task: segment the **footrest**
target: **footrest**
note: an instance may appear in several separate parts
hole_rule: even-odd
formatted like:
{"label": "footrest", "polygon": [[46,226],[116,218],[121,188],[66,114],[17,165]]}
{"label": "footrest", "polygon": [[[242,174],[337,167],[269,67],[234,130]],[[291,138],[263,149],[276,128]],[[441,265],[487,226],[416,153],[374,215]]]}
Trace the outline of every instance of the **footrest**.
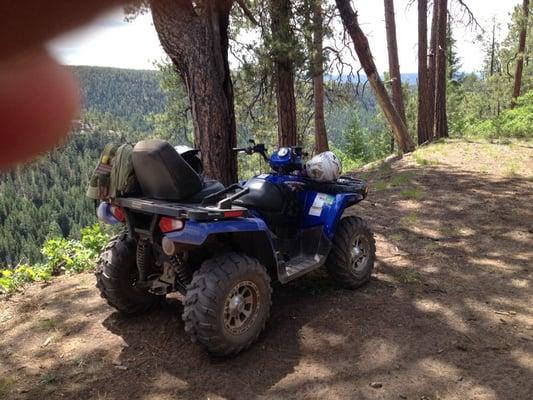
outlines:
{"label": "footrest", "polygon": [[282,283],[285,283],[292,280],[297,278],[313,270],[318,268],[324,264],[327,256],[316,254],[312,256],[305,255],[295,257],[281,265],[281,272],[279,278]]}

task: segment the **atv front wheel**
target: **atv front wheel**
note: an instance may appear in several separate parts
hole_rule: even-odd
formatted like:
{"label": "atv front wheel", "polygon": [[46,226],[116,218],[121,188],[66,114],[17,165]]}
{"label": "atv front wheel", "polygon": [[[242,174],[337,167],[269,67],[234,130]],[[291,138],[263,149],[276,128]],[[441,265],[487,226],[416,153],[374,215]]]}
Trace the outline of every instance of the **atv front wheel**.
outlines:
{"label": "atv front wheel", "polygon": [[108,244],[99,258],[97,262],[97,266],[95,274],[97,282],[96,286],[100,291],[101,295],[107,302],[111,306],[123,313],[131,315],[145,312],[163,300],[163,296],[157,296],[150,293],[145,289],[136,286],[138,279],[138,271],[136,261],[136,241],[130,238],[126,233],[122,233]]}
{"label": "atv front wheel", "polygon": [[327,269],[329,274],[337,283],[346,288],[353,289],[358,288],[369,280],[372,272],[375,260],[375,241],[372,233],[366,224],[361,218],[350,216],[342,219],[339,223],[333,242],[333,246],[326,262]]}
{"label": "atv front wheel", "polygon": [[230,253],[204,261],[200,269],[194,273],[192,283],[188,285],[184,305],[183,319],[185,323],[185,331],[190,335],[193,342],[198,342],[202,345],[212,354],[218,356],[234,355],[249,347],[257,339],[264,328],[269,315],[271,303],[271,294],[270,279],[265,269],[257,260],[241,254]]}

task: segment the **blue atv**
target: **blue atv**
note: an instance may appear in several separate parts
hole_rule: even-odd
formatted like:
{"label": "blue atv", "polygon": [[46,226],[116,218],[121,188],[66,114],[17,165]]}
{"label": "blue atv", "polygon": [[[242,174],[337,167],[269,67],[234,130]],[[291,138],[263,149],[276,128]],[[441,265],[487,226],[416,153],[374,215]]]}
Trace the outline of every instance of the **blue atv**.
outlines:
{"label": "blue atv", "polygon": [[264,145],[251,142],[249,147],[233,150],[249,155],[258,154],[267,161],[272,171],[226,187],[216,181],[202,179],[199,169],[185,159],[169,143],[159,140],[146,140],[138,143],[133,150],[132,160],[141,195],[117,198],[109,202],[102,202],[97,210],[99,218],[110,224],[125,224],[125,230],[107,246],[99,260],[96,274],[97,286],[109,304],[124,314],[134,314],[146,311],[161,302],[167,294],[177,292],[183,295],[185,331],[211,353],[220,356],[233,355],[249,347],[258,337],[264,328],[270,312],[272,279],[285,284],[324,265],[332,278],[343,287],[353,289],[365,284],[370,278],[375,258],[375,241],[370,230],[361,218],[353,216],[342,217],[345,209],[362,201],[368,195],[365,181],[343,176],[334,182],[320,183],[306,177],[302,148],[281,148],[268,157]]}

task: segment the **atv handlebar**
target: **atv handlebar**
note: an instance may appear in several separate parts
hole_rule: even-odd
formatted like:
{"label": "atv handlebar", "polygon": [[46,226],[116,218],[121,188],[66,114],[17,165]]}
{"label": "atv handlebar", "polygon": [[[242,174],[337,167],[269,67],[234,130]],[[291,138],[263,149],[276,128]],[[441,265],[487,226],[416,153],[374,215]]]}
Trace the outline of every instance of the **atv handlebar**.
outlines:
{"label": "atv handlebar", "polygon": [[266,162],[269,162],[269,158],[266,154],[267,150],[266,146],[263,144],[255,144],[252,146],[237,148],[235,148],[231,149],[235,152],[240,153],[244,153],[248,155],[252,155],[256,153],[260,154]]}
{"label": "atv handlebar", "polygon": [[246,148],[247,147],[244,147],[240,148],[233,148],[232,150],[235,152],[249,152],[247,151],[251,148],[250,147]]}

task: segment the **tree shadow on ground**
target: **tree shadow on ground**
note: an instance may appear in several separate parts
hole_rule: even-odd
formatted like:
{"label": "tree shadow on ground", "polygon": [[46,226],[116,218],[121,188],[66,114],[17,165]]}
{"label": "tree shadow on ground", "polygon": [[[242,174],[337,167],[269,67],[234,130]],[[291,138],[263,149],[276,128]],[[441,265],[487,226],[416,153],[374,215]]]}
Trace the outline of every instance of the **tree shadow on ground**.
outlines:
{"label": "tree shadow on ground", "polygon": [[[379,259],[371,282],[356,292],[337,289],[322,270],[275,291],[271,318],[259,342],[237,357],[222,360],[211,357],[184,335],[179,304],[171,302],[147,315],[124,319],[104,305],[93,289],[77,290],[73,277],[34,294],[44,306],[23,313],[0,325],[1,372],[15,383],[7,398],[34,398],[45,393],[47,398],[184,399],[226,398],[231,399],[273,398],[346,399],[468,399],[529,399],[533,390],[533,325],[531,275],[533,213],[531,206],[533,195],[530,180],[518,176],[502,178],[439,167],[421,169],[401,163],[392,174],[410,173],[407,184],[377,192],[366,203],[349,210],[367,219],[376,233]],[[36,334],[35,317],[55,319],[58,339],[45,347],[42,341],[50,333]],[[411,199],[402,192],[407,187],[423,192],[422,198]],[[29,362],[40,364],[34,368],[28,367]]]}

